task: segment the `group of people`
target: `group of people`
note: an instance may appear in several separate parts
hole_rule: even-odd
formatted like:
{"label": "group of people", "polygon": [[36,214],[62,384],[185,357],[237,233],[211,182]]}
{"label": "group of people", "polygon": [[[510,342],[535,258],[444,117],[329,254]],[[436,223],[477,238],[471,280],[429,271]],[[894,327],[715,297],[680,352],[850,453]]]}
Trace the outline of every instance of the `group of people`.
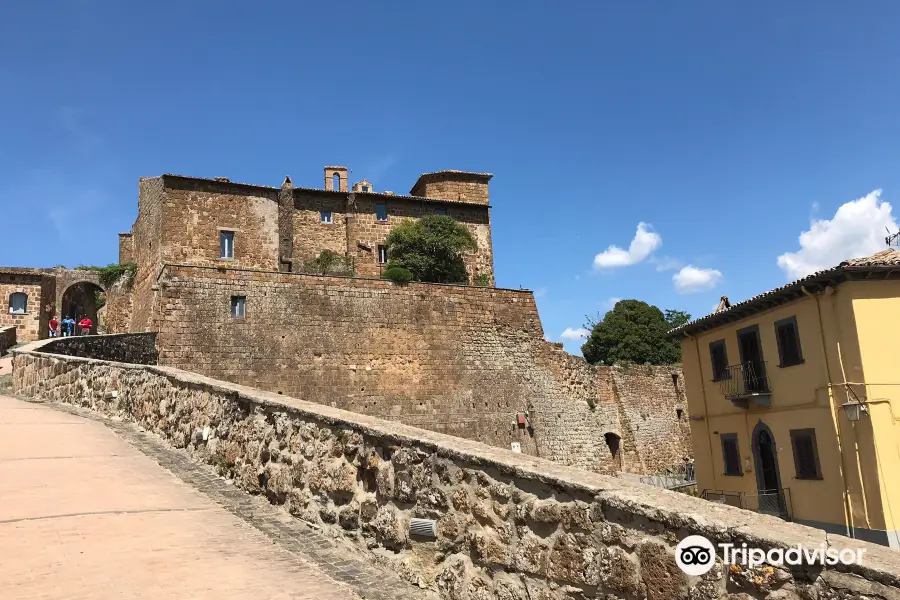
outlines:
{"label": "group of people", "polygon": [[60,323],[55,315],[49,320],[49,337],[57,337],[61,331],[63,337],[68,337],[76,334],[76,325],[78,328],[78,335],[90,335],[93,325],[93,321],[88,316],[84,316],[81,320],[77,322],[70,316],[66,316]]}

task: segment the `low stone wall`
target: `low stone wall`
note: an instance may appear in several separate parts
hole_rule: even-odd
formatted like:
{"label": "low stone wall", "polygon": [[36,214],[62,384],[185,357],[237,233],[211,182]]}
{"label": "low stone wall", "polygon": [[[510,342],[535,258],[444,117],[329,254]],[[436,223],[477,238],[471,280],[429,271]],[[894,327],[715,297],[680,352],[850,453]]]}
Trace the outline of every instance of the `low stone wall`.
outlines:
{"label": "low stone wall", "polygon": [[0,327],[0,356],[5,355],[9,349],[16,345],[17,341],[16,333],[17,331],[17,326],[7,326],[3,327]]}
{"label": "low stone wall", "polygon": [[[730,507],[573,468],[466,440],[199,376],[169,367],[135,365],[48,354],[46,342],[37,342],[14,351],[13,390],[25,396],[71,403],[135,422],[200,460],[211,464],[243,490],[266,497],[295,516],[346,536],[376,560],[387,562],[408,580],[435,589],[448,600],[676,599],[900,599],[900,553]],[[745,569],[718,564],[702,578],[687,577],[677,567],[673,551],[677,541],[695,533],[716,542],[745,543],[768,550],[796,545],[866,548],[863,566]],[[415,537],[408,532],[411,517],[436,520],[436,538]]]}
{"label": "low stone wall", "polygon": [[158,361],[158,353],[156,347],[156,332],[146,332],[144,333],[135,333],[83,336],[59,337],[42,344],[38,351],[77,357],[85,357],[143,365],[155,365]]}

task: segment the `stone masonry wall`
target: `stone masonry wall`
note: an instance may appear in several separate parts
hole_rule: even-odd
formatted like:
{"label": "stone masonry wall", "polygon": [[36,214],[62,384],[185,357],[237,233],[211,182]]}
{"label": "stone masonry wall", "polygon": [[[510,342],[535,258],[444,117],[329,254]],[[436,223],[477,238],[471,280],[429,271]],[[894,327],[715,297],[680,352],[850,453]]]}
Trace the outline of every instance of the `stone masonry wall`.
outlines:
{"label": "stone masonry wall", "polygon": [[[20,342],[34,341],[40,338],[41,328],[42,303],[41,274],[25,273],[21,274],[9,273],[0,273],[0,327],[7,326],[17,326],[17,336]],[[10,296],[15,293],[23,293],[27,295],[27,301],[26,314],[14,314],[10,312]]]}
{"label": "stone masonry wall", "polygon": [[[686,412],[683,395],[671,378],[679,369],[592,367],[545,341],[532,293],[520,291],[420,284],[399,286],[387,281],[177,266],[166,266],[160,279],[159,335],[160,363],[184,368],[205,375],[507,448],[517,442],[525,453],[600,472],[623,470],[648,474],[680,463],[692,454],[687,423],[677,419],[678,408]],[[230,315],[231,297],[245,297],[246,317],[234,320]],[[606,442],[606,433],[623,439],[619,455],[614,455]],[[530,411],[530,428],[516,423],[516,414]]]}
{"label": "stone masonry wall", "polygon": [[[278,270],[278,211],[277,192],[257,190],[250,192],[238,185],[227,192],[219,190],[223,184],[217,183],[214,187],[204,182],[188,180],[179,183],[179,188],[170,188],[165,191],[163,207],[165,223],[164,256],[167,262],[228,266]],[[222,230],[234,231],[234,259],[221,259],[220,234]]]}
{"label": "stone masonry wall", "polygon": [[132,292],[132,309],[128,331],[146,331],[156,328],[155,316],[153,312],[157,305],[156,300],[157,285],[156,280],[162,265],[162,250],[164,243],[163,199],[164,195],[163,177],[141,179],[139,185],[138,217],[132,227],[134,259],[138,266]]}
{"label": "stone masonry wall", "polygon": [[[723,505],[575,469],[448,436],[209,379],[172,368],[139,366],[33,352],[39,343],[14,352],[13,385],[17,393],[38,399],[68,402],[135,423],[212,466],[242,490],[261,495],[298,518],[345,537],[373,560],[392,565],[401,576],[450,600],[676,599],[787,600],[895,599],[900,595],[900,556],[894,551]],[[687,535],[702,535],[711,540],[770,549],[796,546],[866,549],[862,566],[726,567],[719,558],[711,571],[700,578],[685,576],[675,564],[674,546]],[[410,518],[434,520],[435,537],[410,535]]]}
{"label": "stone masonry wall", "polygon": [[83,357],[142,365],[155,365],[158,361],[158,353],[156,347],[156,339],[157,335],[154,331],[143,333],[133,333],[102,335],[59,337],[46,341],[38,351],[68,356]]}
{"label": "stone masonry wall", "polygon": [[[313,194],[294,191],[293,227],[293,257],[296,264],[295,271],[301,272],[304,262],[317,257],[322,251],[329,250],[341,256],[347,255],[347,233],[346,194]],[[321,223],[321,211],[328,211],[332,213],[332,224]]]}
{"label": "stone masonry wall", "polygon": [[0,329],[0,356],[4,356],[8,350],[17,344],[17,327],[13,326],[2,326]]}

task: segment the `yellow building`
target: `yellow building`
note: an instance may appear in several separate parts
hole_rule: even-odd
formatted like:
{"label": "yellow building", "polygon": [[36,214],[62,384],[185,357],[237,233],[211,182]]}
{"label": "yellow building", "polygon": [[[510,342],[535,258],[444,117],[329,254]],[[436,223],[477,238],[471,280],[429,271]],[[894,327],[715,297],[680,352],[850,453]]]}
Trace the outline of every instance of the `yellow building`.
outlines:
{"label": "yellow building", "polygon": [[893,547],[900,547],[900,340],[900,250],[889,249],[867,258],[846,261],[837,266],[731,306],[682,326],[671,333],[681,339],[685,381],[695,455],[695,469],[698,485],[708,499],[780,515],[799,523]]}

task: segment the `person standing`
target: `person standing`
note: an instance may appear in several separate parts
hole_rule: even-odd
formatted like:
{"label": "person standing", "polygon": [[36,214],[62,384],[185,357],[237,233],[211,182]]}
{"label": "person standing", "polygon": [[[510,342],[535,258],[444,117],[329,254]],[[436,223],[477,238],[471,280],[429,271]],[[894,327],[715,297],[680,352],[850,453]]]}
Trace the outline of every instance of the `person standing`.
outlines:
{"label": "person standing", "polygon": [[62,320],[63,332],[63,337],[69,337],[73,335],[75,324],[75,320],[70,316],[68,316]]}
{"label": "person standing", "polygon": [[57,337],[59,323],[55,315],[50,318],[49,324],[49,337],[54,338],[52,337]]}
{"label": "person standing", "polygon": [[89,317],[85,316],[78,323],[81,328],[81,335],[90,335],[91,331],[91,328],[93,324],[92,320]]}

